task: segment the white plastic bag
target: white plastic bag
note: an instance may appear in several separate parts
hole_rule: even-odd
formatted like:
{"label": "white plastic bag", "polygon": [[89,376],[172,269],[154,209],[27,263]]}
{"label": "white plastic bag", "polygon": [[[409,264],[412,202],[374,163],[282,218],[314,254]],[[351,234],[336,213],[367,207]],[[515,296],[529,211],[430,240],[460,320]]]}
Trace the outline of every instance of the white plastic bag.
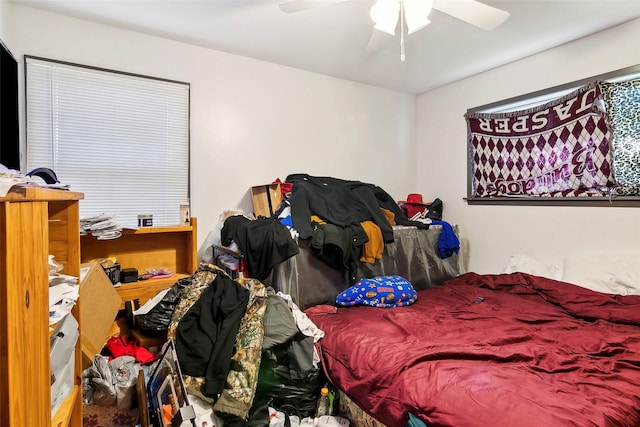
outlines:
{"label": "white plastic bag", "polygon": [[119,410],[129,410],[132,408],[136,398],[138,372],[142,369],[141,365],[137,363],[135,358],[131,356],[125,355],[113,359],[109,362],[116,398],[116,405]]}
{"label": "white plastic bag", "polygon": [[222,427],[224,423],[221,419],[217,417],[213,411],[211,404],[194,395],[188,393],[188,399],[190,404],[193,408],[195,412],[196,416],[195,422],[198,427]]}
{"label": "white plastic bag", "polygon": [[317,417],[315,425],[325,427],[349,427],[350,423],[347,419],[337,416],[322,416],[318,418]]}
{"label": "white plastic bag", "polygon": [[[286,415],[282,412],[270,407],[268,408],[269,412],[270,422],[269,427],[286,427]],[[300,418],[296,415],[290,415],[289,417],[290,427],[297,427],[301,426]],[[313,419],[311,419],[311,425],[313,425]]]}
{"label": "white plastic bag", "polygon": [[269,413],[269,427],[285,427],[285,414],[282,412],[278,411],[273,408],[269,407],[268,409]]}
{"label": "white plastic bag", "polygon": [[91,365],[83,373],[83,402],[87,404],[94,404],[100,406],[116,406],[116,391],[113,382],[112,373],[109,366],[108,358],[101,355],[96,355]]}
{"label": "white plastic bag", "polygon": [[212,264],[214,263],[213,245],[221,245],[221,231],[224,225],[224,221],[230,216],[243,214],[243,210],[226,210],[220,214],[218,222],[214,228],[209,233],[197,253],[199,262],[202,262]]}

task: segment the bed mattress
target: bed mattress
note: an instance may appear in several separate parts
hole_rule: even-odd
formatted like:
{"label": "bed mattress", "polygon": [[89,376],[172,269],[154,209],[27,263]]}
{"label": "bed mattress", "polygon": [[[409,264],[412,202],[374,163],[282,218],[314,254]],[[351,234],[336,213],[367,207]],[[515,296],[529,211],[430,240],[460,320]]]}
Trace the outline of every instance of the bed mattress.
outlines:
{"label": "bed mattress", "polygon": [[305,311],[312,321],[326,333],[318,343],[324,368],[330,380],[361,408],[389,427],[405,426],[410,412],[430,426],[521,426],[640,426],[640,297],[607,295],[562,282],[521,273],[490,275],[467,273],[434,288],[419,291],[416,303],[410,306],[392,308],[315,306]]}

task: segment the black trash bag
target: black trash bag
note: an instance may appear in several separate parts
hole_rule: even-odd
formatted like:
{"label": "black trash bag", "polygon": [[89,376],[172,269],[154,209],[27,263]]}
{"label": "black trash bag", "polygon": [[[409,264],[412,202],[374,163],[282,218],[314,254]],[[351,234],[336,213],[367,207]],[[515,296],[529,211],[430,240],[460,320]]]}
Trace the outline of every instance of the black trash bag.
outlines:
{"label": "black trash bag", "polygon": [[316,400],[321,388],[326,382],[324,374],[320,368],[314,368],[308,371],[305,377],[299,379],[293,378],[290,366],[295,365],[295,361],[290,364],[290,342],[273,347],[271,350],[263,351],[258,380],[255,402],[270,399],[274,408],[295,408],[294,414],[287,411],[287,415],[299,415],[300,419],[314,416],[316,407]]}
{"label": "black trash bag", "polygon": [[170,325],[173,312],[180,299],[183,289],[191,284],[191,277],[188,277],[180,279],[174,283],[170,289],[164,296],[148,313],[135,316],[135,323],[138,329],[146,336],[151,337],[164,338]]}

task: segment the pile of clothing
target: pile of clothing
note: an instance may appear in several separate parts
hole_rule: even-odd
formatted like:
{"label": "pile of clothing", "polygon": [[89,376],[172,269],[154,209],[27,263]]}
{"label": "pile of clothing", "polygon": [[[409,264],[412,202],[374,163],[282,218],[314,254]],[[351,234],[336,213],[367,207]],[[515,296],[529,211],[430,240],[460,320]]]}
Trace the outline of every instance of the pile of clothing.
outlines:
{"label": "pile of clothing", "polygon": [[348,283],[352,284],[356,282],[358,262],[374,263],[382,257],[385,243],[394,242],[393,225],[415,226],[421,229],[427,229],[430,225],[417,221],[411,221],[390,195],[384,190],[376,185],[355,181],[329,177],[318,177],[305,174],[292,174],[287,177],[285,182],[292,184],[289,196],[285,199],[290,206],[292,227],[298,232],[301,239],[309,239],[310,246],[316,256],[337,270],[346,272]]}
{"label": "pile of clothing", "polygon": [[226,426],[245,426],[247,422],[262,420],[268,425],[268,407],[292,405],[301,416],[311,416],[315,408],[315,399],[323,379],[314,343],[324,335],[298,308],[288,295],[277,293],[254,278],[233,280],[221,269],[214,265],[202,263],[187,284],[182,283],[181,297],[176,304],[167,328],[167,338],[173,340],[187,392],[210,405],[217,416],[224,420]]}
{"label": "pile of clothing", "polygon": [[278,179],[282,193],[282,203],[270,217],[251,218],[240,213],[226,216],[222,221],[220,244],[224,247],[237,247],[248,276],[264,281],[269,277],[274,267],[299,253],[298,239],[306,240],[313,254],[334,269],[344,273],[345,282],[351,284],[356,282],[360,263],[374,264],[382,258],[385,244],[394,242],[393,226],[401,225],[427,229],[434,220],[445,229],[440,250],[441,257],[446,258],[459,250],[459,243],[449,224],[442,224],[442,201],[438,198],[426,205],[419,194],[410,194],[405,202],[397,202],[383,189],[373,184],[330,177],[321,177],[304,174],[290,174],[283,183]]}
{"label": "pile of clothing", "polygon": [[127,336],[115,336],[108,339],[105,348],[106,355],[100,354],[95,357],[91,365],[83,371],[83,403],[88,404],[93,404],[101,406],[115,406],[121,410],[130,410],[136,402],[136,384],[139,371],[158,359],[157,355],[138,345],[135,339]]}

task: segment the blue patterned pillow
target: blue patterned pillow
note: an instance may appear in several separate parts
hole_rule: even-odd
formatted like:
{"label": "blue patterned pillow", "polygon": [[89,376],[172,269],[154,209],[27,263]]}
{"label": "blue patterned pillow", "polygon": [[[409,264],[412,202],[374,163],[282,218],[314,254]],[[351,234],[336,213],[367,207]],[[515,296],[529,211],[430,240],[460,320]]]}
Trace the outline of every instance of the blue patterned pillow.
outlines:
{"label": "blue patterned pillow", "polygon": [[396,275],[391,276],[380,276],[369,279],[362,279],[352,286],[341,293],[336,298],[336,304],[342,306],[368,305],[368,306],[388,308],[392,307],[405,306],[412,304],[417,300],[417,293],[412,286],[406,279]]}

